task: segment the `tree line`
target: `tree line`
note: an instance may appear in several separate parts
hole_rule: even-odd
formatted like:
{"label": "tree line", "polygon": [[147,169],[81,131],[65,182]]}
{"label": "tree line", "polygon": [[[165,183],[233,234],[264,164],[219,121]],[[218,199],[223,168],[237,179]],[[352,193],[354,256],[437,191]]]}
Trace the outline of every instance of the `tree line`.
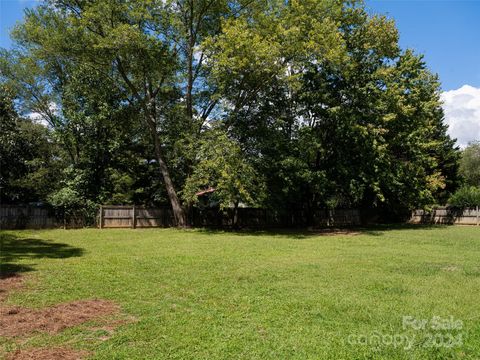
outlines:
{"label": "tree line", "polygon": [[362,1],[350,0],[48,0],[25,12],[24,19],[12,30],[13,48],[0,52],[1,177],[1,201],[13,203],[42,202],[71,211],[93,212],[97,204],[171,205],[178,227],[187,225],[187,213],[192,206],[236,207],[241,204],[285,210],[300,209],[311,215],[318,208],[355,207],[400,216],[414,208],[444,204],[463,181],[459,171],[460,152],[447,132],[440,100],[440,81],[427,67],[421,55],[400,47],[395,22],[382,15],[370,15]]}

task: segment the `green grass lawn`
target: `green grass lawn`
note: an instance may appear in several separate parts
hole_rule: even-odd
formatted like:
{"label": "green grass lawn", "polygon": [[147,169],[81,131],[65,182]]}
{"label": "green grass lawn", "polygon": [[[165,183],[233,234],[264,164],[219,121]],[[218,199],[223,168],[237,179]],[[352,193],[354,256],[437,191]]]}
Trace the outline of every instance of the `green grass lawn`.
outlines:
{"label": "green grass lawn", "polygon": [[[54,335],[38,333],[20,341],[10,338],[0,338],[0,357],[13,349],[43,346],[66,346],[90,351],[93,359],[455,359],[480,359],[480,228],[472,227],[380,227],[352,235],[321,236],[304,233],[237,233],[164,229],[132,230],[83,230],[3,231],[1,253],[2,271],[17,271],[27,277],[26,287],[10,294],[6,303],[29,307],[42,307],[75,300],[96,298],[112,300],[119,304],[123,314],[137,319],[117,328],[107,341],[85,324]],[[431,329],[436,317],[463,321],[463,327],[449,330]],[[406,315],[429,323],[424,329],[416,330],[402,323]],[[401,339],[410,339],[412,348],[405,349]]]}

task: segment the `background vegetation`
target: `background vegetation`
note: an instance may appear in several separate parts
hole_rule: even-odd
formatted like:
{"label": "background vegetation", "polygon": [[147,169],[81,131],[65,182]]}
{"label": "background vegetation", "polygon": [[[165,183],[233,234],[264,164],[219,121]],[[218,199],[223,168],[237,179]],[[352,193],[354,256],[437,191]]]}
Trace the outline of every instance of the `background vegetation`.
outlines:
{"label": "background vegetation", "polygon": [[446,132],[439,96],[440,85],[436,76],[429,71],[421,55],[400,47],[394,22],[382,16],[368,14],[361,1],[197,0],[156,0],[128,1],[46,0],[27,12],[23,21],[13,30],[14,49],[0,52],[1,112],[1,201],[5,203],[44,202],[65,209],[94,209],[96,204],[172,205],[178,226],[185,225],[187,209],[198,202],[197,192],[211,188],[218,189],[208,197],[211,203],[226,207],[241,203],[284,210],[344,207],[355,207],[397,216],[416,208],[445,203],[462,181],[458,173],[460,153]]}

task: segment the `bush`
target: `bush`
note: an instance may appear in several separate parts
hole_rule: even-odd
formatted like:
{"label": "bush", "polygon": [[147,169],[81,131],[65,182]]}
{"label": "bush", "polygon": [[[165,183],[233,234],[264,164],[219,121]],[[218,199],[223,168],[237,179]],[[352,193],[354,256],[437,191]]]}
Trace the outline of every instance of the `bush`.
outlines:
{"label": "bush", "polygon": [[450,197],[449,202],[449,206],[457,208],[472,208],[480,206],[480,188],[472,186],[464,186],[458,190]]}
{"label": "bush", "polygon": [[48,200],[55,210],[58,217],[63,219],[69,226],[79,227],[77,226],[90,226],[95,224],[97,209],[97,205],[93,202],[79,195],[77,191],[69,187],[64,187],[49,196]]}

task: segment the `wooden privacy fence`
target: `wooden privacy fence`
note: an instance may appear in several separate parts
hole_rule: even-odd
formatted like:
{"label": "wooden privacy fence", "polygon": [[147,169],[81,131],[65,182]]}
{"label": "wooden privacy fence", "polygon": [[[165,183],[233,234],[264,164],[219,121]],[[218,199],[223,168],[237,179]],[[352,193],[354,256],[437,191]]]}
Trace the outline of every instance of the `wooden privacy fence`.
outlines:
{"label": "wooden privacy fence", "polygon": [[[316,210],[309,216],[303,211],[292,211],[288,213],[282,213],[272,210],[253,208],[239,208],[236,226],[256,228],[269,227],[336,226],[349,226],[361,224],[360,213],[357,209]],[[169,207],[155,208],[150,208],[135,206],[113,206],[105,205],[100,207],[98,218],[98,227],[103,228],[136,228],[159,227],[169,227],[174,225],[173,211]],[[189,223],[194,227],[233,227],[233,208],[222,212],[218,209],[204,209],[192,208],[189,213]]]}
{"label": "wooden privacy fence", "polygon": [[466,209],[462,210],[443,207],[439,207],[431,211],[419,210],[414,211],[410,223],[427,224],[447,224],[470,225],[480,225],[480,210],[478,207],[474,209]]}
{"label": "wooden privacy fence", "polygon": [[101,206],[99,211],[98,222],[98,226],[101,228],[128,228],[161,227],[168,227],[174,225],[174,219],[172,210],[168,207],[156,208],[149,208],[134,206]]}
{"label": "wooden privacy fence", "polygon": [[[249,228],[294,227],[303,227],[354,226],[362,224],[361,212],[357,209],[315,210],[309,214],[301,210],[294,210],[287,212],[280,212],[272,209],[238,208],[237,226]],[[97,219],[97,226],[105,228],[131,228],[170,227],[174,225],[174,217],[170,207],[149,208],[137,206],[112,206],[101,206]],[[54,213],[50,208],[26,205],[0,205],[0,229],[50,228],[61,227],[83,227],[86,222],[79,217],[70,219],[66,222],[62,216]],[[421,224],[449,224],[480,225],[480,209],[455,210],[443,207],[431,211],[417,210],[413,212],[410,222]],[[189,223],[194,227],[213,227],[224,228],[233,227],[233,209],[228,209],[224,212],[214,209],[203,209],[193,208],[189,213]]]}
{"label": "wooden privacy fence", "polygon": [[[314,227],[337,226],[352,226],[361,224],[361,219],[359,210],[355,209],[342,209],[330,210],[321,209],[315,210],[310,214],[302,210],[292,210],[288,212],[282,212],[271,209],[245,208],[238,208],[238,215],[237,226],[242,227],[258,228],[287,227],[305,227],[310,226]],[[233,227],[234,209],[227,209],[223,213],[217,209],[194,209],[190,214],[190,224],[195,227]]]}
{"label": "wooden privacy fence", "polygon": [[49,209],[42,207],[36,207],[27,205],[23,206],[17,205],[0,205],[0,229],[6,229],[45,228],[49,228],[61,226],[61,222],[59,222],[54,213]]}
{"label": "wooden privacy fence", "polygon": [[64,212],[60,211],[56,211],[52,208],[45,205],[10,205],[0,204],[0,229],[30,229],[53,228],[61,227],[66,228],[80,228],[84,227],[88,224],[92,224],[93,218],[88,221],[83,212],[73,213],[66,216]]}

